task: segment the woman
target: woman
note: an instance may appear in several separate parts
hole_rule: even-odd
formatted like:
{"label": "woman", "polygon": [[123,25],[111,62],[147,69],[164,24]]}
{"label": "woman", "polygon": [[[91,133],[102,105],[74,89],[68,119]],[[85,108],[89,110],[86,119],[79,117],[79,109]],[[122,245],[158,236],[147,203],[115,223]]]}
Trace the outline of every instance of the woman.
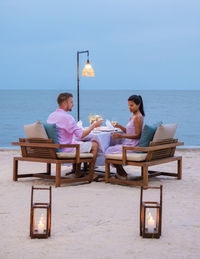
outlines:
{"label": "woman", "polygon": [[[129,121],[129,122],[126,126],[126,128],[117,123],[116,122],[113,126],[122,130],[124,132],[122,133],[116,133],[112,134],[113,139],[114,138],[121,138],[123,139],[122,144],[118,145],[111,146],[106,150],[106,154],[115,154],[122,153],[122,147],[125,146],[131,146],[133,147],[138,145],[142,130],[143,124],[143,119],[145,115],[143,105],[143,101],[141,96],[139,95],[133,95],[128,98],[128,107],[131,113],[133,114]],[[127,175],[127,174],[121,165],[113,165],[116,167],[117,171],[116,175],[118,178],[125,179]],[[132,151],[128,151],[126,152],[130,152]]]}

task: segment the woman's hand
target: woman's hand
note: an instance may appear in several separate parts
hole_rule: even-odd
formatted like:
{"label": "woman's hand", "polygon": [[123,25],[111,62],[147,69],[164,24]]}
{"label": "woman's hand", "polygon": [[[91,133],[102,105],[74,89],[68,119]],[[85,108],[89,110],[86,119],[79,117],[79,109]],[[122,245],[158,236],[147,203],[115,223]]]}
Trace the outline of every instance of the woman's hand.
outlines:
{"label": "woman's hand", "polygon": [[121,125],[116,122],[117,121],[112,121],[112,125],[116,128],[117,128],[121,129],[125,134],[126,132],[126,128],[125,128]]}
{"label": "woman's hand", "polygon": [[123,134],[117,133],[113,133],[112,136],[114,138],[123,138]]}
{"label": "woman's hand", "polygon": [[112,121],[112,125],[116,128],[120,128],[121,125],[116,122],[117,121]]}

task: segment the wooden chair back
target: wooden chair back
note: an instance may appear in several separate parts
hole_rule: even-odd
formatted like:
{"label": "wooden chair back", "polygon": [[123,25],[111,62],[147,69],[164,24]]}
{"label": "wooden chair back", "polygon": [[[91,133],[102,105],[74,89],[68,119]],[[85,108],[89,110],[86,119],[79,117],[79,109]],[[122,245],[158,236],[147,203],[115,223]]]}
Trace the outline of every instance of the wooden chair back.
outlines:
{"label": "wooden chair back", "polygon": [[35,147],[33,147],[21,146],[21,152],[23,157],[27,157],[42,158],[55,159],[57,158],[56,154],[56,150],[55,148],[45,147],[42,146],[43,142],[45,144],[52,144],[54,143],[53,139],[32,138],[21,138],[20,137],[19,142],[32,143],[37,143],[41,146]]}
{"label": "wooden chair back", "polygon": [[[173,157],[175,152],[176,147],[171,147],[167,148],[159,150],[149,151],[147,155],[146,160],[147,161],[155,160],[169,157]],[[161,145],[171,144],[173,143],[177,143],[178,141],[178,139],[165,139],[165,140],[154,142],[150,142],[150,147]]]}

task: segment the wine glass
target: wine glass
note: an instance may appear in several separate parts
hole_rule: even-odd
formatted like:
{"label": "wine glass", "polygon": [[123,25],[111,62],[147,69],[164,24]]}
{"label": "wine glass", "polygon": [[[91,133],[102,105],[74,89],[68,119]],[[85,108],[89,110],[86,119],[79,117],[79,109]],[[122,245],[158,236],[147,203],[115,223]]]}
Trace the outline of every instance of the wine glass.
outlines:
{"label": "wine glass", "polygon": [[113,121],[115,120],[111,121],[112,125],[115,127],[117,123],[117,121]]}

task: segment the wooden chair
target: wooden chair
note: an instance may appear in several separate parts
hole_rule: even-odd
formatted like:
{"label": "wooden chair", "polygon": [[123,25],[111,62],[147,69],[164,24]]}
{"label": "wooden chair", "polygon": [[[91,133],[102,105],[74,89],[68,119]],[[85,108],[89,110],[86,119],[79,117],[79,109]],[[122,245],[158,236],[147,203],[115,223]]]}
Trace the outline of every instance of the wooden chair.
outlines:
{"label": "wooden chair", "polygon": [[[107,154],[105,162],[105,172],[106,176],[105,179],[106,183],[126,184],[130,185],[143,186],[148,186],[148,178],[161,175],[177,177],[178,179],[182,178],[182,156],[174,156],[175,150],[177,146],[184,145],[184,142],[178,142],[178,139],[167,139],[162,141],[156,142],[151,142],[149,147],[129,147],[123,146],[123,154]],[[120,179],[116,179],[110,176],[110,164],[123,165],[129,165],[141,167],[141,177],[137,177],[133,180]],[[148,171],[148,167],[161,164],[167,163],[173,161],[177,161],[177,173],[173,173],[156,171]],[[137,151],[141,151],[146,153],[127,153],[127,150]]]}
{"label": "wooden chair", "polygon": [[[19,177],[20,178],[31,177],[36,177],[50,179],[55,179],[55,186],[59,187],[61,183],[87,182],[91,182],[93,178],[93,171],[91,165],[93,158],[93,154],[89,153],[80,153],[80,144],[54,144],[54,140],[50,139],[30,138],[26,139],[20,138],[18,142],[13,142],[12,145],[16,145],[21,147],[21,151],[22,157],[13,157],[13,181],[17,181]],[[89,163],[89,172],[87,176],[79,178],[69,178],[61,176],[61,165],[67,163],[78,164],[83,163]],[[46,163],[47,168],[45,173],[25,174],[18,174],[18,161],[26,161],[33,162]],[[76,153],[69,153],[63,152],[57,153],[56,150],[60,148],[76,148]],[[56,164],[56,176],[51,176],[51,164]]]}

